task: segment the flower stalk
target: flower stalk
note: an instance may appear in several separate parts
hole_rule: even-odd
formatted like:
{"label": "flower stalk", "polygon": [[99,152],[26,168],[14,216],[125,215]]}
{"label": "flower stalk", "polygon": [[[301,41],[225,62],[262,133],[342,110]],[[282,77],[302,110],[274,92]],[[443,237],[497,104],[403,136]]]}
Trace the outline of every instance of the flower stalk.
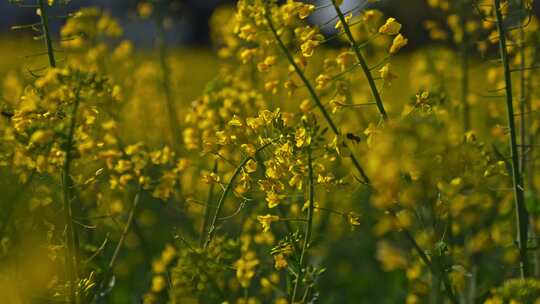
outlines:
{"label": "flower stalk", "polygon": [[520,274],[522,278],[528,277],[530,273],[529,268],[529,264],[527,251],[528,229],[528,213],[525,206],[524,195],[524,189],[522,173],[520,169],[519,153],[517,145],[517,134],[516,129],[513,103],[512,78],[509,60],[507,51],[506,36],[501,9],[501,0],[493,0],[499,36],[499,45],[501,60],[504,68],[505,88],[508,122],[508,128],[510,131],[509,139],[510,143],[512,175],[516,217],[516,224],[518,239],[520,266]]}
{"label": "flower stalk", "polygon": [[48,59],[50,67],[55,68],[56,66],[56,62],[53,48],[52,44],[52,40],[49,28],[49,20],[48,11],[44,0],[38,0],[38,6],[39,6],[41,22],[44,39],[47,51]]}
{"label": "flower stalk", "polygon": [[462,37],[460,49],[460,68],[461,72],[460,79],[461,83],[460,87],[461,91],[462,115],[464,132],[469,131],[471,127],[470,106],[468,99],[469,91],[469,37],[466,26],[467,22],[466,14],[468,9],[471,9],[466,5],[467,1],[462,1],[460,4],[460,26],[462,33]]}
{"label": "flower stalk", "polygon": [[371,73],[371,70],[368,65],[360,50],[360,48],[355,39],[352,33],[344,15],[336,1],[337,0],[332,0],[332,4],[338,16],[345,33],[348,39],[360,65],[364,73],[373,96],[378,110],[384,120],[388,120],[388,116],[386,111],[379,91],[377,87],[374,79]]}
{"label": "flower stalk", "polygon": [[78,243],[76,240],[78,240],[77,232],[73,222],[73,213],[72,209],[73,193],[73,189],[74,185],[70,174],[72,162],[75,130],[77,123],[77,114],[80,102],[80,86],[76,89],[74,101],[70,115],[70,120],[65,151],[65,156],[62,171],[62,184],[64,219],[66,226],[66,252],[65,263],[68,276],[69,294],[69,299],[70,303],[78,303],[79,301],[77,294],[76,287],[79,278],[79,274]]}
{"label": "flower stalk", "polygon": [[296,296],[300,283],[302,280],[302,276],[305,266],[305,261],[307,253],[308,247],[310,246],[311,236],[313,228],[313,218],[315,206],[314,199],[314,178],[311,151],[308,151],[309,191],[308,207],[306,221],[306,228],[303,245],[300,256],[299,264],[300,268],[297,273],[295,282],[293,290],[291,297],[291,303],[295,303]]}
{"label": "flower stalk", "polygon": [[[441,281],[445,289],[446,297],[454,304],[458,304],[459,301],[453,290],[452,285],[447,272],[442,266],[440,262],[435,263],[435,262],[432,258],[431,260],[417,242],[414,237],[409,230],[403,227],[401,230],[405,237],[413,247],[416,252],[419,256],[423,263],[427,266],[433,277],[435,282],[439,282],[433,287],[438,289]],[[388,211],[398,222],[398,218],[395,212],[388,210]]]}
{"label": "flower stalk", "polygon": [[171,72],[167,62],[167,56],[166,33],[163,21],[163,12],[158,8],[155,20],[157,28],[157,36],[156,41],[159,57],[159,61],[162,77],[161,81],[165,98],[165,102],[167,109],[169,124],[171,135],[171,144],[176,153],[178,153],[180,149],[180,142],[179,138],[181,128],[177,116],[177,110],[171,87],[171,80],[170,78]]}
{"label": "flower stalk", "polygon": [[[308,90],[311,98],[315,104],[319,109],[333,132],[336,136],[340,136],[340,132],[330,115],[323,105],[313,86],[295,61],[292,55],[283,42],[272,22],[269,13],[270,8],[268,6],[264,15],[270,29],[279,47],[287,58],[289,62]],[[347,142],[344,142],[345,147],[350,153],[350,157],[354,166],[363,179],[363,183],[370,185],[370,180]]]}
{"label": "flower stalk", "polygon": [[[203,248],[207,248],[213,238],[215,234],[217,221],[218,221],[224,202],[231,191],[234,183],[236,179],[243,169],[249,160],[254,158],[250,156],[246,156],[242,161],[238,167],[235,170],[230,180],[227,184],[216,206],[216,210],[209,225],[207,237],[205,242]],[[262,151],[267,147],[273,143],[273,141],[270,141],[257,149],[255,152],[255,156]]]}
{"label": "flower stalk", "polygon": [[115,248],[112,256],[108,264],[100,287],[97,294],[98,299],[104,296],[105,294],[103,291],[108,283],[112,275],[114,267],[115,266],[120,252],[125,242],[125,238],[133,225],[135,216],[142,192],[142,186],[139,185],[136,193],[134,197],[133,201],[128,217],[127,221],[123,229],[119,240]]}
{"label": "flower stalk", "polygon": [[[205,237],[207,232],[207,228],[210,215],[211,205],[213,198],[214,187],[214,183],[213,182],[210,186],[205,207],[203,222],[201,226],[200,239],[200,247],[204,247]],[[218,166],[218,162],[219,161],[215,160],[214,167],[212,172],[217,173]]]}

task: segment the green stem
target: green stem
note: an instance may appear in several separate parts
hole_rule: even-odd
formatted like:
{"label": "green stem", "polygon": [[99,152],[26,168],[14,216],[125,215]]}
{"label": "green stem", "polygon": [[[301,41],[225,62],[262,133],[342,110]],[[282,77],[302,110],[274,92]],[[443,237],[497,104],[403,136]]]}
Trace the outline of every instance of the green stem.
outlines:
{"label": "green stem", "polygon": [[[216,210],[211,221],[210,228],[209,226],[207,237],[205,242],[203,248],[207,248],[210,243],[215,235],[216,225],[221,211],[223,207],[224,202],[231,191],[234,183],[236,179],[242,170],[249,160],[254,158],[250,156],[246,156],[240,164],[235,170],[230,180],[227,184],[216,206]],[[272,141],[260,147],[256,150],[255,155],[259,153],[274,142]]]}
{"label": "green stem", "polygon": [[[459,301],[453,290],[450,280],[447,273],[438,262],[436,266],[416,241],[412,234],[405,228],[400,228],[405,237],[411,244],[423,262],[428,268],[432,275],[438,278],[439,281],[442,281],[446,294],[447,298],[454,304],[458,304]],[[387,211],[398,221],[396,213],[391,210]]]}
{"label": "green stem", "polygon": [[[306,87],[313,101],[319,109],[330,127],[332,131],[336,136],[340,136],[340,133],[336,125],[333,121],[330,115],[323,105],[314,88],[298,65],[295,61],[292,55],[287,48],[281,39],[275,28],[269,15],[270,8],[268,6],[264,15],[266,19],[271,31],[284,55],[286,56],[289,62],[293,67],[298,76],[299,76]],[[370,184],[370,180],[347,142],[343,142],[346,148],[350,153],[350,157],[352,161],[354,166],[361,176],[365,184]]]}
{"label": "green stem", "polygon": [[291,303],[294,303],[295,301],[298,288],[302,279],[302,274],[304,270],[305,265],[305,261],[307,250],[310,244],[311,236],[313,228],[313,216],[315,207],[314,202],[314,176],[313,171],[311,151],[308,151],[308,159],[309,181],[309,202],[307,218],[306,229],[304,240],[299,262],[300,268],[298,271],[295,282],[291,298]]}
{"label": "green stem", "polygon": [[501,10],[500,0],[493,0],[497,22],[497,26],[499,34],[499,44],[500,54],[503,65],[505,82],[506,98],[508,121],[508,127],[510,131],[510,138],[511,160],[514,195],[516,214],[516,225],[518,237],[518,241],[520,262],[520,273],[522,278],[529,277],[529,263],[527,253],[528,225],[528,214],[524,202],[524,190],[522,176],[519,166],[519,153],[517,147],[517,139],[514,115],[511,71],[506,46],[506,37]]}
{"label": "green stem", "polygon": [[40,10],[40,14],[41,22],[44,38],[45,43],[47,51],[49,63],[50,67],[55,68],[56,66],[56,62],[53,48],[52,43],[52,39],[50,34],[49,25],[48,13],[46,5],[44,0],[38,0],[38,5]]}
{"label": "green stem", "polygon": [[[200,247],[203,247],[207,229],[208,222],[209,220],[211,207],[211,203],[213,199],[214,185],[216,184],[211,184],[210,187],[207,198],[202,226],[201,225],[200,240]],[[215,160],[213,169],[213,173],[217,173],[218,166],[218,162],[219,161]]]}
{"label": "green stem", "polygon": [[65,155],[62,172],[63,198],[64,219],[66,226],[66,253],[65,262],[68,275],[69,292],[69,299],[71,303],[78,303],[79,301],[76,290],[76,285],[79,277],[78,273],[79,265],[77,244],[75,240],[77,239],[76,233],[77,233],[73,222],[72,205],[72,201],[73,195],[72,190],[74,185],[71,179],[70,173],[73,153],[72,152],[74,140],[74,136],[77,122],[76,118],[80,101],[80,86],[76,90],[74,102],[71,113],[66,146],[65,149]]}
{"label": "green stem", "polygon": [[336,2],[336,0],[332,0],[332,3],[347,36],[352,48],[365,75],[374,98],[379,112],[384,120],[388,120],[388,117],[385,109],[378,89],[375,83],[374,79],[368,66],[352,33],[343,13]]}
{"label": "green stem", "polygon": [[131,227],[134,222],[135,215],[140,201],[140,197],[142,192],[142,186],[139,185],[138,189],[134,197],[133,202],[128,217],[127,221],[123,229],[122,233],[118,242],[115,248],[112,256],[106,269],[97,295],[98,299],[103,296],[101,293],[109,282],[111,276],[113,272],[114,267],[116,264],[120,251],[122,248],[126,237],[131,228]]}
{"label": "green stem", "polygon": [[465,15],[469,8],[466,4],[466,2],[462,2],[460,9],[460,25],[462,33],[462,37],[460,54],[461,66],[461,98],[462,106],[463,124],[463,128],[465,132],[470,130],[471,126],[470,117],[470,105],[468,101],[469,89],[469,60],[468,47],[469,39],[467,31],[466,24],[467,20]]}
{"label": "green stem", "polygon": [[[520,120],[520,141],[521,147],[520,152],[520,171],[523,177],[525,176],[526,160],[526,148],[527,140],[526,142],[527,135],[526,122],[526,118],[525,114],[526,110],[526,80],[525,69],[526,65],[525,46],[525,34],[523,24],[519,28],[519,52],[520,64],[519,85],[520,89],[519,94],[520,108],[520,112],[519,116]],[[521,9],[525,9],[523,1],[520,1]]]}
{"label": "green stem", "polygon": [[171,135],[171,144],[176,153],[178,153],[180,148],[179,142],[180,130],[181,130],[177,116],[177,111],[175,101],[173,97],[170,82],[170,77],[171,71],[167,63],[167,49],[165,33],[165,27],[164,29],[162,14],[159,8],[155,21],[158,29],[157,38],[157,44],[159,55],[159,59],[162,76],[162,83],[168,115],[169,124]]}
{"label": "green stem", "polygon": [[[537,198],[537,192],[535,182],[535,175],[532,173],[536,171],[535,157],[530,157],[527,163],[527,170],[528,174],[525,175],[527,188],[530,194],[535,198]],[[527,81],[527,95],[529,96],[526,100],[526,113],[532,113],[533,110],[530,96],[532,96],[533,89],[534,85],[532,81]],[[534,252],[534,277],[540,278],[540,253],[538,250]],[[529,129],[528,132],[528,139],[527,143],[531,148],[535,146],[535,140],[536,134]],[[531,63],[532,66],[536,66],[539,60],[540,56],[540,52],[534,47]],[[531,229],[532,237],[538,237],[538,231],[534,225],[531,225]],[[533,214],[531,222],[535,222],[538,218],[538,216]]]}

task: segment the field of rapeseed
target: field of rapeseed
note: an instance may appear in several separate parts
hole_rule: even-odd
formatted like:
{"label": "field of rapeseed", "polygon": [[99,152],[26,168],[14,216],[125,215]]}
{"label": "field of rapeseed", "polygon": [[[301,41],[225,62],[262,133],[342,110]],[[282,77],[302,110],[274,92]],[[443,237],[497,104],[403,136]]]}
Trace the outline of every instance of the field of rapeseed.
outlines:
{"label": "field of rapeseed", "polygon": [[[238,0],[235,5],[218,7],[210,20],[211,49],[176,49],[166,43],[175,1],[146,0],[137,2],[136,20],[155,29],[155,48],[142,50],[125,37],[125,30],[108,11],[96,6],[70,12],[67,0],[10,0],[17,9],[36,12],[33,24],[13,24],[11,31],[24,34],[0,38],[0,303],[226,303],[230,304],[343,303],[440,303],[465,304],[540,303],[540,172],[536,164],[540,136],[540,22],[533,13],[533,0],[426,0],[433,18],[423,21],[431,43],[420,48],[410,44],[401,21],[378,10],[379,0],[369,0],[360,7],[344,9],[343,0],[313,1]],[[312,16],[323,10],[332,12],[326,20],[314,22]]]}

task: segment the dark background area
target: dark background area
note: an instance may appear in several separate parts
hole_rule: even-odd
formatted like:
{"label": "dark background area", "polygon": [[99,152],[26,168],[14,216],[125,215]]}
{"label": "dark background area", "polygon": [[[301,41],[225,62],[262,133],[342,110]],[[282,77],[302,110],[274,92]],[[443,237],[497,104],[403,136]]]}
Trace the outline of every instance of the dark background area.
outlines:
{"label": "dark background area", "polygon": [[[172,4],[173,9],[168,9],[168,13],[172,18],[174,27],[167,33],[169,42],[173,45],[196,46],[204,46],[209,44],[209,32],[208,21],[215,8],[221,5],[234,5],[235,0],[166,0]],[[139,46],[151,46],[154,40],[155,28],[151,21],[142,21],[136,17],[137,0],[73,0],[64,7],[54,9],[54,13],[61,15],[81,7],[96,6],[106,9],[119,19],[125,30],[126,38],[133,40]],[[409,39],[410,45],[417,46],[421,45],[427,41],[427,35],[422,25],[423,21],[427,19],[437,19],[442,17],[435,11],[428,8],[424,0],[383,0],[376,6],[388,15],[395,17],[404,24],[404,31]],[[11,3],[7,0],[0,0],[0,35],[26,35],[30,33],[14,33],[10,30],[10,26],[36,22],[35,8],[21,8]],[[540,12],[539,4],[535,4],[535,15]],[[57,28],[62,24],[60,19],[52,25]],[[363,0],[347,0],[351,2]]]}

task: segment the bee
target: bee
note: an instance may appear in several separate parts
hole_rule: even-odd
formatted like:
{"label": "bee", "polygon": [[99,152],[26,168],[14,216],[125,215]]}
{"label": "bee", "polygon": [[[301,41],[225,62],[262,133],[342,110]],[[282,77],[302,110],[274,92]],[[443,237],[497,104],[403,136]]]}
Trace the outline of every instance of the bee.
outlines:
{"label": "bee", "polygon": [[11,119],[14,115],[15,114],[11,111],[7,110],[2,110],[1,109],[0,114],[3,116],[9,119]]}
{"label": "bee", "polygon": [[356,143],[360,143],[361,141],[361,137],[352,133],[347,133],[346,136],[346,138]]}

